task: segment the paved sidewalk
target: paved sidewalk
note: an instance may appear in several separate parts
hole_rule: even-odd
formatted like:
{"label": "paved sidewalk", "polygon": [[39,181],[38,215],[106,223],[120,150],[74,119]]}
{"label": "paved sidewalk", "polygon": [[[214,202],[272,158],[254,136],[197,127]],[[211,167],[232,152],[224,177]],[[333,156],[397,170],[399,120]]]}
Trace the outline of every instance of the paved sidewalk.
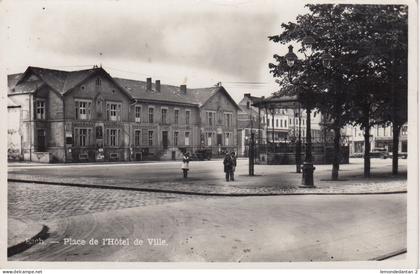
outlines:
{"label": "paved sidewalk", "polygon": [[12,256],[25,250],[38,243],[43,243],[43,240],[48,237],[48,229],[47,227],[36,222],[31,221],[26,218],[19,219],[8,217],[8,241],[7,245],[8,247],[8,256]]}
{"label": "paved sidewalk", "polygon": [[[295,166],[256,166],[256,176],[248,176],[246,162],[242,160],[241,167],[236,174],[236,181],[227,183],[223,178],[223,173],[210,173],[190,172],[190,178],[184,179],[177,173],[169,173],[162,177],[158,177],[158,171],[155,176],[144,175],[148,168],[157,167],[155,162],[148,167],[146,163],[141,166],[145,171],[139,170],[140,166],[124,166],[128,170],[123,174],[118,174],[118,169],[122,170],[118,165],[107,167],[107,170],[99,169],[84,173],[83,169],[77,170],[76,174],[64,173],[64,170],[45,175],[40,172],[35,172],[28,169],[21,172],[17,171],[9,172],[9,180],[17,181],[88,187],[150,191],[186,194],[207,195],[238,196],[296,194],[362,194],[385,193],[406,192],[407,188],[406,169],[402,167],[401,175],[393,176],[387,168],[382,166],[385,162],[373,162],[371,178],[364,178],[362,168],[359,163],[341,166],[339,181],[330,181],[331,165],[317,166],[314,176],[314,181],[316,188],[300,188],[302,175],[293,172]],[[191,171],[195,170],[194,165],[204,164],[193,161]],[[170,163],[166,163],[164,167],[170,171]],[[205,162],[205,165],[216,164]],[[114,175],[112,168],[116,169]],[[129,172],[138,172],[133,174]],[[109,174],[104,175],[107,171]]]}

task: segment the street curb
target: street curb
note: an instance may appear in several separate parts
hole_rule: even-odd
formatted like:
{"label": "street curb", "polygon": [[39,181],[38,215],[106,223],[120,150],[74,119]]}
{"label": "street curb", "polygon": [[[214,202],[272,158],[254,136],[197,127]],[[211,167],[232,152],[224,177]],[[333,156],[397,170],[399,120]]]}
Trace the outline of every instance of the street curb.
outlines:
{"label": "street curb", "polygon": [[138,191],[147,192],[166,193],[187,195],[208,196],[231,197],[241,197],[264,196],[281,196],[304,195],[369,195],[392,194],[400,194],[407,193],[407,191],[371,192],[334,192],[292,193],[214,193],[196,192],[188,191],[168,190],[160,189],[144,188],[126,187],[103,185],[92,184],[92,185],[87,184],[71,183],[62,183],[42,181],[29,180],[19,179],[9,179],[8,177],[8,181],[13,182],[17,182],[37,184],[57,185],[62,186],[82,187],[104,189],[123,190]]}
{"label": "street curb", "polygon": [[407,249],[406,248],[396,251],[392,252],[379,256],[368,260],[375,261],[382,261],[402,254],[407,253]]}
{"label": "street curb", "polygon": [[7,252],[7,257],[10,257],[17,254],[22,252],[28,249],[39,242],[39,240],[44,240],[48,238],[49,236],[49,232],[48,234],[49,229],[47,226],[43,225],[41,231],[31,238],[29,239],[24,240],[24,241],[10,247],[8,247]]}

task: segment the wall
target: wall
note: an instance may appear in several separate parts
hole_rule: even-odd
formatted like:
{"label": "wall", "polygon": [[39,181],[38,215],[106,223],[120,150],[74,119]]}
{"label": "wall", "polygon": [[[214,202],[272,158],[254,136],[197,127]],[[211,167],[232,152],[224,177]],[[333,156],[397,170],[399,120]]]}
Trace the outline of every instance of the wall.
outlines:
{"label": "wall", "polygon": [[[200,108],[201,132],[204,136],[205,141],[204,142],[205,146],[208,146],[206,133],[211,132],[213,133],[214,139],[212,136],[212,146],[213,154],[217,155],[220,151],[218,150],[220,149],[217,145],[217,134],[220,133],[222,134],[222,146],[230,150],[238,150],[237,146],[238,142],[237,125],[238,110],[236,107],[220,89],[219,91],[208,100],[205,105]],[[216,112],[215,121],[214,125],[210,126],[206,118],[206,111],[212,111]],[[224,112],[228,112],[232,113],[232,119],[231,124],[228,128],[224,123]],[[232,132],[232,137],[229,146],[226,146],[225,141],[225,132]]]}
{"label": "wall", "polygon": [[8,115],[7,119],[8,125],[8,137],[7,141],[8,145],[8,160],[20,160],[21,158],[22,146],[21,142],[22,142],[21,119],[21,107],[8,107]]}

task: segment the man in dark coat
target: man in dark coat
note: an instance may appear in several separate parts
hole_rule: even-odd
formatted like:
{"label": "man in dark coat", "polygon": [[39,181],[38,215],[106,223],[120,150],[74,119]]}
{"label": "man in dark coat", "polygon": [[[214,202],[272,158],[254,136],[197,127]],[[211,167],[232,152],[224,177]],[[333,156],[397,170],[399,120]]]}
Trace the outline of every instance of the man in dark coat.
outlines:
{"label": "man in dark coat", "polygon": [[228,153],[226,153],[223,163],[224,165],[224,170],[226,177],[226,181],[229,181],[229,179],[232,173],[233,165],[233,161],[231,155]]}
{"label": "man in dark coat", "polygon": [[231,153],[232,165],[232,167],[230,175],[230,180],[233,181],[234,181],[234,173],[236,169],[237,162],[235,153],[233,150]]}

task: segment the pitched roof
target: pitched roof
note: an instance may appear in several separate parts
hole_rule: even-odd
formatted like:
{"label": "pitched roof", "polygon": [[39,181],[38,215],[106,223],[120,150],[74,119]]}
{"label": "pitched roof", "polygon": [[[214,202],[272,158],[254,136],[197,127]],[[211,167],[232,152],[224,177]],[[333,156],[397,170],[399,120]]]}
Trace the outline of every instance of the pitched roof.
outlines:
{"label": "pitched roof", "polygon": [[168,85],[161,85],[160,92],[156,90],[156,86],[154,82],[152,85],[152,90],[147,90],[146,83],[147,82],[134,80],[119,78],[113,78],[116,82],[130,94],[133,98],[141,100],[150,100],[170,102],[192,104],[200,106],[202,105],[216,93],[219,91],[220,87],[198,88],[194,89],[188,88],[185,93],[181,93],[180,87],[176,86]]}
{"label": "pitched roof", "polygon": [[[53,89],[61,94],[63,94],[81,82],[89,77],[96,72],[102,68],[96,68],[84,70],[72,71],[67,71],[57,70],[35,67],[29,67],[24,73],[9,75],[8,78],[8,85],[10,90],[14,88],[22,92],[25,87],[28,92],[27,85],[31,85],[30,82],[21,82],[21,80],[25,80],[26,76],[32,73],[39,77],[42,81]],[[40,81],[31,81],[33,85],[40,84]]]}
{"label": "pitched roof", "polygon": [[294,109],[292,108],[297,108],[299,107],[299,103],[297,95],[290,95],[292,96],[286,95],[277,96],[279,95],[274,95],[259,101],[253,104],[253,106],[268,107],[285,108],[283,109],[289,108]]}
{"label": "pitched roof", "polygon": [[16,74],[12,74],[8,75],[8,87],[12,87],[16,85],[16,84],[19,80],[23,73],[18,73]]}
{"label": "pitched roof", "polygon": [[[142,81],[111,77],[103,68],[94,68],[85,70],[71,71],[56,70],[36,67],[29,67],[24,73],[9,75],[8,80],[9,92],[33,92],[44,83],[63,95],[70,90],[80,84],[95,73],[100,71],[104,74],[126,93],[134,99],[158,101],[197,105],[200,107],[206,103],[209,99],[219,91],[224,92],[230,101],[238,108],[238,106],[222,86],[216,86],[205,88],[188,88],[185,94],[181,91],[179,86],[166,85],[162,84],[160,92],[156,91],[156,86],[153,82],[151,91],[146,90],[146,82]],[[39,77],[42,80],[30,81],[22,81],[32,73]]]}

